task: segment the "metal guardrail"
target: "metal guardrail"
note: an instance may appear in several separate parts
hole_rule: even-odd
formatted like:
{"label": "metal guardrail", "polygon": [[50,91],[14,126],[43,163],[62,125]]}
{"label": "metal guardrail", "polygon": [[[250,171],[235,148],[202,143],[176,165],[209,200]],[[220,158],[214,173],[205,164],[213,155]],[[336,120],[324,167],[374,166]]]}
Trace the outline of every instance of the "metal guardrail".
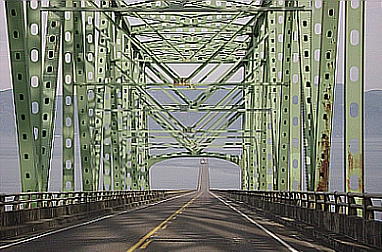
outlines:
{"label": "metal guardrail", "polygon": [[297,192],[275,191],[219,191],[224,192],[232,193],[230,194],[252,196],[265,201],[277,203],[283,203],[288,205],[311,209],[320,209],[327,212],[345,214],[351,216],[357,216],[369,220],[381,220],[382,210],[382,194],[357,193],[333,192]]}
{"label": "metal guardrail", "polygon": [[115,200],[122,200],[133,199],[137,197],[151,196],[168,193],[172,193],[170,191],[158,190],[153,191],[110,191],[88,192],[33,192],[29,193],[7,194],[0,195],[0,211],[1,213],[26,209],[44,208],[48,207],[65,206],[85,203],[106,201]]}

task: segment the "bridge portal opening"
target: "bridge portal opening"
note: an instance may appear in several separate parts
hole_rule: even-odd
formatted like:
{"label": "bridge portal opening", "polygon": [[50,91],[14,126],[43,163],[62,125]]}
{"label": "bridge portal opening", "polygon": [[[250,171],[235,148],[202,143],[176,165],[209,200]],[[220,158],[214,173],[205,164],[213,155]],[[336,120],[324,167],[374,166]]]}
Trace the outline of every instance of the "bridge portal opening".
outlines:
{"label": "bridge portal opening", "polygon": [[201,160],[205,160],[208,162],[210,179],[210,189],[241,189],[241,168],[232,162],[214,158],[176,158],[157,163],[150,168],[150,187],[154,190],[165,189],[169,190],[186,189],[197,189],[198,175]]}

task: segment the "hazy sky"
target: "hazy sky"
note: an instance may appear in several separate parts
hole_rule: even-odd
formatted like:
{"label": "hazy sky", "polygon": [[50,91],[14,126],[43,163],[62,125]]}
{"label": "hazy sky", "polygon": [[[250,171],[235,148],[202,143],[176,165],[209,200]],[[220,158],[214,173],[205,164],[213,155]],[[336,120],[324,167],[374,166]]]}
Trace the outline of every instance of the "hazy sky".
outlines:
{"label": "hazy sky", "polygon": [[[371,0],[367,1],[366,10],[366,14],[367,18],[366,23],[366,41],[365,78],[365,90],[376,89],[382,89],[382,0]],[[6,24],[5,15],[4,0],[0,0],[0,79],[1,77],[0,86],[0,90],[9,89],[11,86],[9,64],[8,47],[6,31]],[[337,78],[338,82],[343,82],[342,74],[339,74]],[[343,56],[341,52],[339,54],[339,62],[343,61]],[[344,41],[340,39],[339,42],[341,50]],[[343,21],[340,27],[340,32],[343,27]],[[343,64],[339,63],[340,68]]]}

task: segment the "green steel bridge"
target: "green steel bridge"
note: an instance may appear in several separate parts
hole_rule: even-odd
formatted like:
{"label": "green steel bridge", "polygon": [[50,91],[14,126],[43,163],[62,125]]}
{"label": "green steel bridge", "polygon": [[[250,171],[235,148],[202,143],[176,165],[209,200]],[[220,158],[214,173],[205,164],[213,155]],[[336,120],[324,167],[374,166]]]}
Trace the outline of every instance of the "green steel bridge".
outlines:
{"label": "green steel bridge", "polygon": [[[49,1],[5,1],[21,172],[22,192],[47,192],[51,163],[56,111],[63,111],[63,130],[62,191],[73,191],[75,182],[75,138],[78,131],[81,173],[83,191],[134,190],[150,190],[149,169],[156,163],[173,158],[194,157],[223,159],[241,166],[242,190],[313,191],[328,191],[330,154],[339,20],[343,17],[345,25],[345,127],[344,154],[345,192],[363,193],[364,189],[363,140],[364,38],[365,1],[345,1],[344,16],[339,13],[340,1],[238,1],[234,0],[176,1],[64,1],[53,0]],[[63,107],[55,107],[58,94],[63,96]],[[77,117],[80,126],[74,125]]]}

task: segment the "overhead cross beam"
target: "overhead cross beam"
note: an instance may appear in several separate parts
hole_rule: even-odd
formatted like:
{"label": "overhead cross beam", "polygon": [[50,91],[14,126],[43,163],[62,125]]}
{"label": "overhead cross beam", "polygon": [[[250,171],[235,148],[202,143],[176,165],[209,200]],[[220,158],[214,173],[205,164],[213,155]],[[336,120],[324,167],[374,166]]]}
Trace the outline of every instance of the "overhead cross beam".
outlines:
{"label": "overhead cross beam", "polygon": [[[57,88],[62,84],[63,109],[63,190],[72,191],[79,185],[82,190],[149,190],[149,168],[157,162],[176,157],[203,157],[220,158],[240,165],[242,172],[242,188],[250,190],[328,190],[332,115],[334,97],[339,9],[339,1],[216,1],[148,1],[130,3],[123,1],[50,1],[46,4],[39,1],[18,2],[6,1],[14,97],[16,112],[21,174],[23,191],[48,191],[49,174],[55,123]],[[363,41],[364,3],[348,2],[346,6],[346,30],[347,42],[345,104],[347,125],[352,124],[353,128],[346,127],[346,190],[356,192],[363,192],[363,131],[362,127]],[[75,181],[76,163],[81,163],[81,182]],[[79,153],[76,153],[76,132],[80,138]],[[79,122],[79,127],[75,126],[75,117]],[[302,178],[304,164],[306,177]],[[78,154],[80,162],[74,160]]]}

